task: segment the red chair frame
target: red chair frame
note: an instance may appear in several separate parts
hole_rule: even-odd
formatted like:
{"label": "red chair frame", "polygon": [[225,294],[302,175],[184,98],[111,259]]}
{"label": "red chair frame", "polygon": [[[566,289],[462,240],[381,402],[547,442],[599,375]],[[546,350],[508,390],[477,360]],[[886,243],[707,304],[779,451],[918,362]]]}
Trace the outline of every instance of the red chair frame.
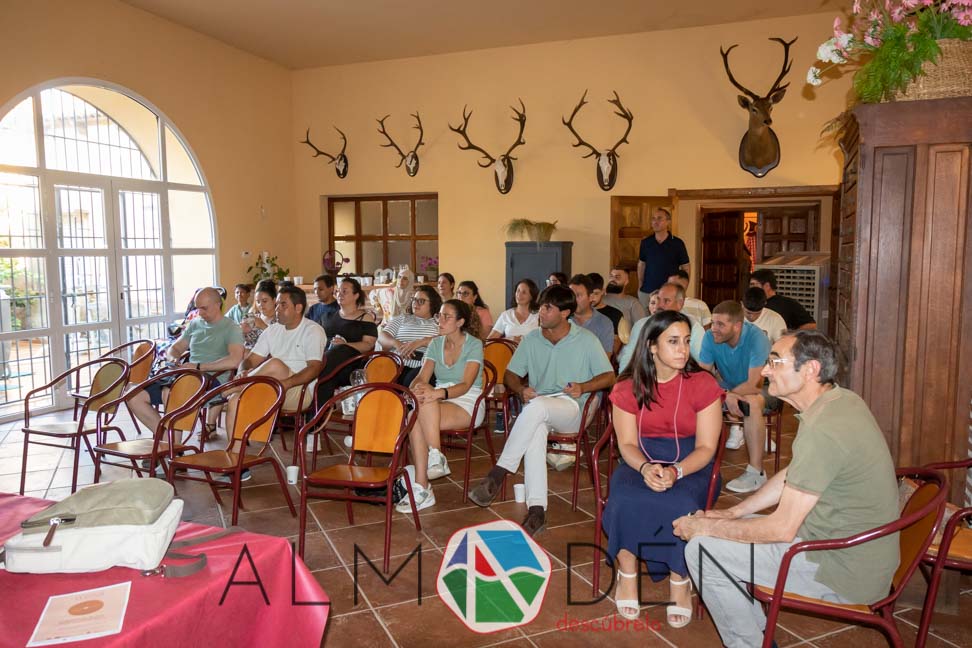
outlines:
{"label": "red chair frame", "polygon": [[[492,363],[497,371],[496,380],[496,385],[491,393],[487,395],[487,409],[486,416],[489,417],[491,408],[495,411],[502,411],[505,437],[509,436],[510,428],[511,410],[514,405],[515,398],[513,393],[505,389],[504,378],[506,367],[502,367],[502,373],[496,363]],[[504,338],[497,338],[484,341],[484,357],[488,359],[486,355],[488,348],[493,345],[498,345],[506,347],[512,356],[517,347],[517,343],[512,340]],[[496,393],[499,388],[503,389],[500,393]]]}
{"label": "red chair frame", "polygon": [[[926,497],[925,488],[937,488],[937,492],[917,509],[889,523],[849,537],[839,539],[804,541],[792,545],[783,556],[774,589],[750,585],[750,590],[754,597],[768,607],[762,648],[771,648],[780,611],[784,609],[840,618],[877,628],[883,631],[893,647],[900,648],[903,644],[894,619],[894,608],[897,600],[931,543],[941,519],[947,492],[947,481],[940,472],[923,468],[899,468],[896,472],[899,477],[917,477],[922,483],[912,496],[905,508],[906,513],[912,500],[917,500],[919,493]],[[915,529],[925,535],[920,550],[911,558],[899,565],[893,579],[889,595],[876,602],[866,605],[841,606],[805,597],[795,598],[784,593],[790,565],[796,555],[810,551],[844,549],[898,532],[904,537],[907,529],[916,525],[925,525],[925,529]],[[930,515],[935,516],[929,525]],[[783,591],[782,597],[776,594]]]}
{"label": "red chair frame", "polygon": [[[157,344],[151,340],[145,339],[139,339],[119,345],[103,353],[98,359],[107,359],[112,358],[122,360],[129,364],[129,382],[134,381],[134,384],[139,384],[148,378],[157,352]],[[78,414],[81,404],[91,395],[72,390],[68,395],[74,400],[73,411],[73,420],[78,420]],[[131,362],[120,356],[124,350],[131,347],[133,355],[138,346],[146,344],[151,345],[149,351],[133,358]],[[141,372],[147,362],[148,366],[144,376],[132,376]],[[139,430],[138,422],[130,412],[136,431]],[[69,372],[76,373],[80,367],[76,367]]]}
{"label": "red chair frame", "polygon": [[[492,441],[492,431],[488,415],[489,411],[487,403],[488,395],[496,384],[497,374],[495,367],[489,361],[483,360],[483,388],[474,405],[469,424],[466,428],[448,430],[444,429],[440,430],[440,439],[442,448],[465,449],[465,459],[463,485],[463,501],[467,503],[469,486],[472,442],[476,431],[481,431],[485,439],[487,448],[494,465],[496,461],[496,456]],[[486,409],[481,423],[476,424],[476,419],[481,407]],[[456,438],[466,439],[464,443],[452,441]]]}
{"label": "red chair frame", "polygon": [[[574,435],[550,432],[547,436],[548,442],[574,444],[574,450],[548,448],[548,454],[573,456],[574,460],[571,510],[576,512],[579,489],[579,481],[581,458],[587,461],[588,473],[593,486],[595,479],[595,463],[592,457],[588,435],[590,428],[594,428],[596,437],[603,417],[606,416],[606,406],[609,390],[602,390],[593,393],[588,397],[583,408],[578,432]],[[598,411],[591,412],[592,402]]]}
{"label": "red chair frame", "polygon": [[[352,502],[370,502],[385,504],[385,534],[383,572],[389,572],[391,535],[392,495],[394,481],[403,474],[410,501],[416,528],[421,531],[421,524],[414,502],[412,485],[405,469],[409,434],[416,420],[417,402],[413,394],[406,388],[394,383],[374,383],[356,386],[331,398],[317,412],[299,431],[295,442],[302,448],[308,434],[314,433],[315,428],[327,425],[332,413],[340,410],[340,401],[362,392],[362,403],[366,402],[369,396],[377,392],[392,392],[403,406],[399,432],[387,468],[373,468],[373,451],[366,451],[364,467],[354,462],[358,454],[353,444],[346,464],[347,474],[342,478],[335,466],[330,466],[308,473],[305,453],[301,452],[298,458],[302,476],[300,504],[298,554],[303,558],[305,546],[308,498],[345,500],[349,524],[354,525]],[[356,494],[355,488],[378,488],[385,487],[385,494],[372,496]],[[357,420],[352,422],[351,435],[355,435]],[[313,489],[329,488],[337,491],[313,491]],[[368,473],[381,479],[367,479]],[[357,479],[355,472],[363,473]]]}

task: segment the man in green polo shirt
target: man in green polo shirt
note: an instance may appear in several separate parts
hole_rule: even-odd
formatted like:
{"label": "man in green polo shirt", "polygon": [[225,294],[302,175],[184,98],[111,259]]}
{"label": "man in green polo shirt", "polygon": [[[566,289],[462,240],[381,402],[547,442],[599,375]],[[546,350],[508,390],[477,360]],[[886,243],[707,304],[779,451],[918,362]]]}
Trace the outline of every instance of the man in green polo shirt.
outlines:
{"label": "man in green polo shirt", "polygon": [[483,507],[489,506],[496,496],[505,477],[517,470],[522,458],[524,465],[524,477],[528,514],[521,525],[531,536],[544,528],[547,503],[547,475],[546,454],[548,430],[563,434],[577,434],[580,429],[582,409],[591,394],[611,387],[617,378],[598,338],[585,329],[569,321],[576,308],[576,297],[568,286],[553,285],[547,287],[539,296],[539,328],[524,336],[507,366],[504,381],[505,387],[523,400],[524,406],[511,431],[500,458],[484,480],[469,493],[469,499]]}
{"label": "man in green polo shirt", "polygon": [[[791,546],[799,541],[844,538],[888,523],[898,518],[895,470],[885,438],[864,401],[854,393],[837,386],[838,357],[836,344],[819,331],[802,330],[784,335],[774,344],[763,373],[769,380],[769,393],[793,405],[801,414],[791,463],[746,500],[728,509],[700,512],[674,520],[674,533],[687,540],[686,561],[696,585],[704,571],[701,594],[726,647],[749,647],[761,644],[766,620],[760,604],[743,593],[752,571],[754,584],[774,587],[782,557]],[[897,533],[849,549],[798,553],[791,563],[785,591],[837,603],[870,604],[886,596],[900,557]],[[755,513],[776,505],[773,513],[761,516]]]}

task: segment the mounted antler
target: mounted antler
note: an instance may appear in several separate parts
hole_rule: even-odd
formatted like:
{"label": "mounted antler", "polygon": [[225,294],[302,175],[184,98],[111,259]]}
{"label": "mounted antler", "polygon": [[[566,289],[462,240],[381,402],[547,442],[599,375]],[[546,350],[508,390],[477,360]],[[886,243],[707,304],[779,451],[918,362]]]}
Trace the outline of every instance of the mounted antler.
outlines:
{"label": "mounted antler", "polygon": [[329,164],[335,163],[335,170],[338,177],[343,179],[347,175],[349,168],[349,161],[345,153],[347,146],[347,139],[344,133],[335,126],[335,130],[340,134],[343,141],[343,145],[341,150],[335,157],[315,146],[309,139],[309,126],[306,131],[305,139],[300,142],[306,144],[315,151],[314,157],[323,156],[329,158]]}
{"label": "mounted antler", "polygon": [[472,114],[471,109],[468,113],[464,105],[463,114],[463,120],[461,126],[455,127],[448,125],[449,129],[457,133],[463,137],[466,143],[465,147],[461,142],[458,146],[460,150],[471,150],[478,151],[486,160],[485,164],[481,161],[476,162],[483,168],[488,168],[497,161],[487,151],[480,147],[473,144],[467,135],[468,122]]}
{"label": "mounted antler", "polygon": [[587,90],[585,90],[579,102],[572,112],[569,119],[563,118],[563,123],[578,141],[571,145],[576,148],[583,147],[590,149],[588,153],[582,156],[584,159],[594,156],[598,157],[597,174],[598,183],[601,189],[607,191],[612,189],[617,179],[618,170],[617,165],[617,148],[624,143],[629,143],[627,138],[630,133],[633,122],[633,113],[624,107],[617,92],[614,90],[614,99],[607,100],[618,109],[613,113],[627,121],[627,127],[623,135],[612,148],[602,151],[598,149],[583,139],[573,126],[573,120],[582,107],[587,104],[586,98]]}
{"label": "mounted antler", "polygon": [[458,143],[460,150],[475,150],[486,160],[477,160],[480,167],[485,168],[493,167],[495,184],[500,193],[505,194],[509,192],[513,184],[514,172],[513,161],[517,159],[511,155],[515,148],[526,143],[523,137],[526,120],[526,111],[522,99],[519,99],[520,109],[511,106],[514,113],[513,120],[518,122],[519,130],[516,138],[508,150],[497,159],[492,156],[484,149],[472,143],[467,132],[469,119],[472,113],[464,105],[462,125],[455,127],[449,125],[450,130],[462,136],[466,144]]}
{"label": "mounted antler", "polygon": [[401,148],[397,145],[385,129],[384,121],[391,115],[388,115],[378,120],[379,126],[378,131],[388,140],[388,144],[381,144],[381,147],[394,148],[400,156],[400,160],[396,167],[399,168],[404,163],[406,166],[406,173],[411,177],[417,174],[419,166],[417,151],[420,146],[424,144],[423,138],[424,132],[418,111],[411,116],[416,119],[417,125],[412,127],[419,130],[419,137],[417,143],[408,153],[404,153]]}
{"label": "mounted antler", "polygon": [[728,49],[720,48],[725,70],[730,81],[743,95],[738,96],[739,105],[749,112],[749,128],[740,143],[739,158],[740,166],[757,177],[762,177],[779,164],[780,156],[779,140],[770,126],[772,122],[771,114],[773,105],[782,101],[789,83],[780,84],[793,66],[789,54],[790,47],[798,38],[788,41],[778,37],[768,39],[780,43],[784,49],[784,56],[780,73],[765,96],[760,96],[739,83],[732,74],[729,62],[729,54],[737,45],[732,45]]}
{"label": "mounted antler", "polygon": [[525,129],[526,117],[525,105],[523,103],[522,99],[518,99],[522,109],[518,110],[513,106],[510,106],[514,113],[513,120],[518,122],[519,126],[519,131],[516,139],[506,152],[500,159],[517,160],[510,155],[514,149],[526,143],[523,138],[523,134]]}

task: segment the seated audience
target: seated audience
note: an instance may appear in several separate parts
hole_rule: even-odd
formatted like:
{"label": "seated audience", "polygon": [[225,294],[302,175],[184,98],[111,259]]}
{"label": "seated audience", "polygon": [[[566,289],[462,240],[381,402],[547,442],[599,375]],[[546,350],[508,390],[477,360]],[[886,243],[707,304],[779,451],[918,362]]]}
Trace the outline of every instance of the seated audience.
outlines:
{"label": "seated audience", "polygon": [[339,306],[334,295],[337,283],[334,277],[328,274],[322,274],[315,278],[313,284],[313,288],[318,300],[319,301],[308,308],[305,317],[323,326],[323,322],[326,316],[338,310]]}
{"label": "seated audience", "polygon": [[269,326],[275,322],[275,301],[277,294],[277,289],[272,280],[261,280],[256,286],[253,306],[241,325],[246,350],[252,349],[262,332]]}
{"label": "seated audience", "polygon": [[657,289],[648,294],[648,304],[646,310],[647,316],[651,316],[658,312],[658,296],[659,290]]}
{"label": "seated audience", "polygon": [[226,311],[225,316],[238,324],[241,324],[247,313],[250,307],[250,300],[253,290],[253,286],[245,283],[238,283],[234,289],[234,296],[237,302]]}
{"label": "seated audience", "polygon": [[[763,332],[744,318],[741,305],[735,301],[723,301],[714,308],[712,328],[704,334],[699,356],[699,364],[708,371],[717,370],[720,387],[726,390],[725,405],[732,418],[743,421],[743,430],[731,431],[726,447],[732,449],[740,448],[744,437],[747,447],[749,463],[743,474],[725,485],[728,490],[739,493],[755,491],[767,481],[762,465],[766,430],[764,412],[766,402],[762,392],[763,379],[761,373],[769,355],[770,343]],[[739,402],[748,402],[749,415],[744,415]]]}
{"label": "seated audience", "polygon": [[524,335],[535,329],[539,326],[537,301],[539,290],[535,283],[529,279],[522,279],[516,284],[513,303],[509,309],[500,314],[488,335],[488,339],[506,338],[518,343]]}
{"label": "seated audience", "polygon": [[640,319],[646,316],[646,311],[637,298],[624,292],[629,280],[629,272],[624,268],[615,265],[610,271],[608,284],[606,285],[603,300],[606,304],[620,310],[630,327]]}
{"label": "seated audience", "polygon": [[743,306],[745,319],[765,332],[771,344],[776,342],[787,330],[785,321],[778,313],[766,307],[766,295],[762,288],[750,287],[744,292]]}
{"label": "seated audience", "polygon": [[555,285],[559,285],[568,286],[568,278],[566,274],[562,272],[552,272],[546,281],[547,286]]}
{"label": "seated audience", "polygon": [[436,318],[442,303],[438,292],[430,286],[419,286],[412,299],[412,312],[392,318],[379,333],[378,339],[382,349],[398,353],[403,359],[405,368],[398,382],[405,386],[410,385],[419,372],[429,343],[440,334],[439,325]]}
{"label": "seated audience", "polygon": [[762,288],[767,297],[766,306],[783,317],[788,329],[792,330],[807,329],[816,329],[816,323],[814,319],[807,311],[801,303],[794,299],[777,293],[777,280],[774,272],[769,269],[758,269],[750,275],[749,286]]}
{"label": "seated audience", "polygon": [[[337,298],[339,310],[329,315],[324,321],[324,327],[329,343],[326,355],[325,370],[336,368],[344,362],[361,354],[374,350],[377,339],[377,327],[373,314],[364,309],[365,294],[356,278],[345,277],[341,280]],[[350,379],[356,363],[352,363],[330,380],[318,383],[318,392],[319,402],[323,403],[332,397],[336,389],[350,384]]]}
{"label": "seated audience", "polygon": [[405,269],[399,271],[394,287],[381,289],[378,293],[379,301],[384,312],[384,319],[389,319],[407,313],[411,305],[411,299],[415,289],[412,271]]}
{"label": "seated audience", "polygon": [[690,280],[688,272],[682,269],[679,269],[668,278],[668,282],[677,284],[681,286],[686,295],[685,300],[684,307],[682,312],[700,322],[703,327],[707,329],[711,324],[711,313],[709,307],[704,301],[687,296],[689,288]]}
{"label": "seated audience", "polygon": [[482,482],[469,493],[469,499],[483,507],[489,506],[495,498],[505,477],[515,472],[523,459],[527,514],[521,526],[532,535],[545,528],[547,500],[547,469],[545,457],[549,429],[564,434],[575,434],[579,431],[583,409],[589,394],[611,387],[615,381],[613,369],[600,343],[594,335],[569,320],[577,306],[574,294],[567,286],[548,286],[539,297],[539,329],[524,336],[508,365],[504,378],[505,387],[521,398],[524,404],[497,463]]}
{"label": "seated audience", "polygon": [[608,553],[617,563],[619,577],[615,597],[619,613],[630,619],[638,618],[638,559],[648,562],[648,572],[655,582],[669,578],[668,624],[680,628],[691,622],[691,588],[684,556],[684,542],[672,534],[673,520],[706,507],[706,497],[722,424],[721,399],[723,392],[711,375],[699,368],[689,353],[690,322],[684,314],[668,310],[649,319],[639,338],[632,363],[621,375],[612,392],[613,419],[622,461],[612,477],[602,525],[608,537]]}
{"label": "seated audience", "polygon": [[473,311],[473,321],[471,324],[471,329],[476,337],[482,340],[486,338],[493,327],[493,318],[487,306],[482,299],[479,293],[478,287],[474,281],[460,281],[456,296],[461,300],[468,304]]}
{"label": "seated audience", "polygon": [[[864,401],[856,394],[835,384],[840,359],[836,344],[817,331],[789,332],[775,343],[762,374],[769,379],[769,395],[783,399],[802,413],[790,463],[752,496],[727,509],[697,512],[674,521],[674,533],[687,541],[686,563],[726,647],[745,648],[761,645],[766,621],[762,607],[746,593],[745,582],[775,588],[783,554],[796,542],[850,537],[899,518],[894,464],[885,437]],[[797,554],[789,567],[786,592],[843,604],[871,604],[887,596],[899,559],[899,537],[894,534],[850,548]],[[775,510],[765,515],[755,515],[774,506]]]}
{"label": "seated audience", "polygon": [[[472,314],[469,305],[459,300],[449,300],[442,305],[439,314],[439,330],[441,334],[430,342],[419,374],[410,386],[418,402],[418,410],[415,424],[410,433],[410,449],[415,467],[415,482],[412,486],[417,510],[434,506],[435,498],[429,482],[452,473],[440,448],[440,429],[460,429],[469,425],[475,404],[482,391],[483,381],[483,342],[470,333],[468,324]],[[411,513],[411,502],[407,496],[396,507],[401,513]],[[486,411],[481,406],[476,423],[480,423]],[[429,383],[434,375],[435,387]]]}
{"label": "seated audience", "polygon": [[[667,311],[682,312],[684,304],[684,292],[680,285],[672,283],[666,283],[655,292],[658,307],[656,314]],[[620,370],[624,371],[634,354],[641,331],[652,320],[650,316],[637,321],[631,332],[629,343],[623,347],[619,355],[618,360]],[[693,358],[698,362],[699,352],[705,332],[701,324],[690,316],[686,316],[690,322],[691,334],[691,342],[690,351]]]}
{"label": "seated audience", "polygon": [[[586,274],[592,283],[591,302],[593,308],[610,319],[614,330],[615,338],[619,333],[619,328],[624,317],[620,310],[609,305],[604,300],[605,295],[604,288],[604,277],[598,273],[594,272]],[[615,345],[619,349],[620,341],[616,338]]]}
{"label": "seated audience", "polygon": [[450,273],[446,272],[438,275],[437,280],[437,290],[443,302],[455,298],[454,290],[456,282],[455,277]]}
{"label": "seated audience", "polygon": [[594,334],[600,342],[605,352],[609,357],[614,351],[614,342],[615,336],[613,326],[609,318],[595,310],[592,305],[591,294],[593,290],[593,284],[587,275],[577,274],[570,278],[568,286],[575,296],[575,308],[570,320]]}

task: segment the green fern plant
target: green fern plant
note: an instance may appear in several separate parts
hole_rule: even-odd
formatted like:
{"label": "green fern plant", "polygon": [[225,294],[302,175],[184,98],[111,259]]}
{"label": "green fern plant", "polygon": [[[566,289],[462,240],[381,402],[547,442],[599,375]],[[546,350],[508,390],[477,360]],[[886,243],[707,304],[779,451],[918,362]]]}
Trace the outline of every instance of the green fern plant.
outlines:
{"label": "green fern plant", "polygon": [[251,280],[254,285],[260,281],[268,278],[278,284],[281,280],[290,275],[290,269],[281,267],[278,263],[278,256],[269,256],[269,253],[265,252],[258,257],[257,261],[246,269],[246,273],[251,275]]}
{"label": "green fern plant", "polygon": [[513,219],[506,224],[505,228],[505,232],[508,238],[526,238],[533,241],[540,242],[544,242],[549,241],[556,230],[558,221],[551,222],[538,222],[527,219]]}

